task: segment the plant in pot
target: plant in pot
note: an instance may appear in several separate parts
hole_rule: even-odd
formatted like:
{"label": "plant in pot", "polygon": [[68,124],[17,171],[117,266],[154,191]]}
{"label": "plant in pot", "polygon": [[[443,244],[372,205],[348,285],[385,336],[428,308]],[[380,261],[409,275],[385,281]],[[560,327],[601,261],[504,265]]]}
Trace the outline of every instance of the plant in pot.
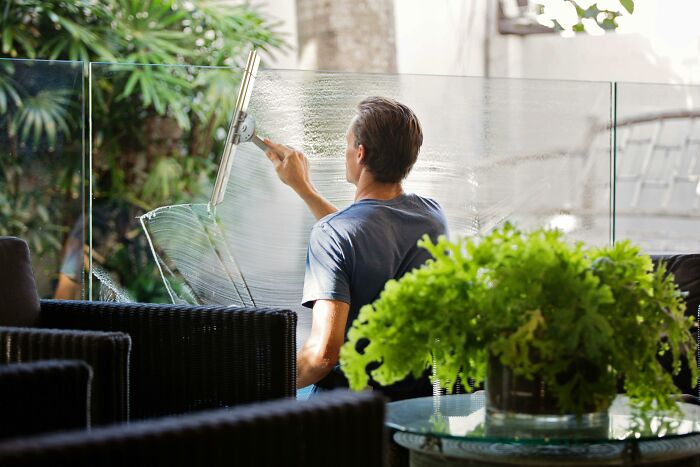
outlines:
{"label": "plant in pot", "polygon": [[[418,244],[431,252],[433,259],[397,280],[389,280],[377,301],[362,308],[341,351],[341,366],[354,390],[366,387],[370,376],[381,385],[391,384],[411,374],[417,377],[435,362],[434,374],[441,386],[448,389],[457,381],[486,382],[487,417],[530,416],[582,418],[605,413],[615,396],[621,380],[632,405],[645,409],[675,410],[672,373],[679,373],[682,354],[693,356],[695,345],[690,330],[693,320],[684,315],[685,307],[682,295],[662,264],[654,270],[650,258],[626,240],[609,247],[585,247],[582,243],[568,244],[560,231],[541,229],[526,233],[509,224],[478,240],[465,238],[451,242],[442,236],[434,245],[426,236]],[[673,369],[669,374],[656,357],[666,352],[672,353]],[[696,379],[697,369],[691,364],[691,377]],[[376,369],[366,371],[371,362]]]}

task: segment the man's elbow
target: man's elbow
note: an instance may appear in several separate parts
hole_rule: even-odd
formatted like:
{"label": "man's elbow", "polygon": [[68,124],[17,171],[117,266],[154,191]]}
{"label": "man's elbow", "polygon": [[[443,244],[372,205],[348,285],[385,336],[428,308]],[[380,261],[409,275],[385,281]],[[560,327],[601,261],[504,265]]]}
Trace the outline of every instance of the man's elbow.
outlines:
{"label": "man's elbow", "polygon": [[311,357],[311,365],[319,370],[323,370],[328,372],[338,363],[339,359],[339,349],[324,349],[324,351],[314,353]]}

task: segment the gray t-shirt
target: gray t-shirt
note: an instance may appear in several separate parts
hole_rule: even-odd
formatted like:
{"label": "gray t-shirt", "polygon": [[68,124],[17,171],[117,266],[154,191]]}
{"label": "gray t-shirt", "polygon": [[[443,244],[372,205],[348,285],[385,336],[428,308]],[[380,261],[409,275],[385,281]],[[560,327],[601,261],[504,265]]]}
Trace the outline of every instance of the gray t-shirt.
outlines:
{"label": "gray t-shirt", "polygon": [[[314,301],[323,299],[341,301],[350,304],[346,333],[357,316],[361,307],[376,300],[389,279],[398,279],[407,272],[424,264],[431,256],[426,250],[417,246],[417,241],[426,233],[434,242],[439,235],[447,234],[447,224],[442,209],[436,201],[413,194],[403,194],[391,200],[364,199],[319,220],[312,229],[308,248],[302,305],[313,308]],[[337,367],[316,387],[327,388],[346,386],[344,378]],[[386,395],[393,399],[422,395],[416,393],[413,384],[395,385],[395,394],[387,393],[391,388],[383,388]],[[419,384],[430,388],[426,379]]]}
{"label": "gray t-shirt", "polygon": [[325,299],[342,301],[350,304],[347,329],[357,316],[360,308],[376,299],[388,280],[399,278],[409,271],[424,264],[431,256],[426,250],[417,246],[417,242],[426,232],[434,242],[440,234],[447,234],[446,220],[441,208],[436,201],[413,194],[403,194],[390,200],[363,199],[318,221],[312,229],[308,247],[302,305],[312,308],[315,300]]}
{"label": "gray t-shirt", "polygon": [[[424,198],[414,194],[403,194],[390,200],[363,199],[318,221],[313,227],[306,257],[306,272],[302,304],[311,308],[316,300],[337,300],[351,304],[345,331],[347,340],[347,332],[363,306],[376,300],[388,280],[399,278],[409,271],[422,265],[431,257],[429,252],[415,244],[426,233],[434,242],[439,235],[447,234],[447,222],[439,204],[430,198]],[[427,372],[420,378],[409,377],[390,386],[380,386],[370,380],[371,385],[380,390],[391,400],[396,400],[430,395],[432,391]],[[329,374],[315,385],[314,393],[339,387],[347,387],[347,380],[337,364]]]}

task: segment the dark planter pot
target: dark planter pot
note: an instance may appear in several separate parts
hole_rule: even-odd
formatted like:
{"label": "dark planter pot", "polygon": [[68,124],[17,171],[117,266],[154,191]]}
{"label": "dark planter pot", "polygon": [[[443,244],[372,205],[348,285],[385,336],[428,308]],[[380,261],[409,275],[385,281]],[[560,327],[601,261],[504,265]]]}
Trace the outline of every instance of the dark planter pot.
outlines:
{"label": "dark planter pot", "polygon": [[514,374],[511,368],[504,366],[497,357],[489,356],[486,386],[486,429],[492,435],[502,435],[528,437],[571,437],[575,435],[588,438],[606,437],[609,423],[607,407],[594,407],[586,408],[585,413],[579,416],[562,412],[555,397],[551,394],[542,378],[535,377],[531,380]]}

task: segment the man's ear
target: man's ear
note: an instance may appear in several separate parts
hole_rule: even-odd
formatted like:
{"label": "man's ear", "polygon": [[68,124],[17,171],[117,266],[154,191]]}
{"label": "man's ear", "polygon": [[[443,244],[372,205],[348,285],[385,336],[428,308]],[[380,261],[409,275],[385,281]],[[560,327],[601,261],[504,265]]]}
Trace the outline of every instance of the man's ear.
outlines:
{"label": "man's ear", "polygon": [[357,149],[357,158],[358,162],[362,165],[364,164],[365,157],[366,155],[364,145],[360,144]]}

